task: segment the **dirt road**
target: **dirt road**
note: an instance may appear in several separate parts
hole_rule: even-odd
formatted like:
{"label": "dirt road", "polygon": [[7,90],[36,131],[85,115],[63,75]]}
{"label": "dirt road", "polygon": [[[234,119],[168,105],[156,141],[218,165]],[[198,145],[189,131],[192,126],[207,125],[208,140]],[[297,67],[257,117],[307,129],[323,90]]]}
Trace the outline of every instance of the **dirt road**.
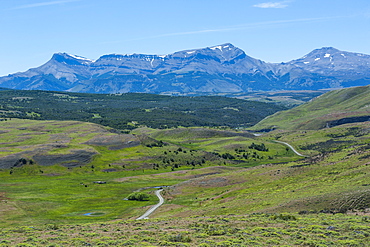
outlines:
{"label": "dirt road", "polygon": [[295,147],[293,147],[289,144],[285,142],[279,141],[274,140],[274,142],[280,143],[285,145],[289,147],[293,152],[299,156],[304,157],[309,157],[300,153],[296,150],[293,148]]}
{"label": "dirt road", "polygon": [[151,214],[164,203],[164,199],[161,195],[160,192],[164,190],[162,189],[155,191],[155,195],[159,198],[159,203],[155,205],[154,205],[141,216],[138,218],[136,219],[139,220],[144,219],[148,219],[149,215]]}

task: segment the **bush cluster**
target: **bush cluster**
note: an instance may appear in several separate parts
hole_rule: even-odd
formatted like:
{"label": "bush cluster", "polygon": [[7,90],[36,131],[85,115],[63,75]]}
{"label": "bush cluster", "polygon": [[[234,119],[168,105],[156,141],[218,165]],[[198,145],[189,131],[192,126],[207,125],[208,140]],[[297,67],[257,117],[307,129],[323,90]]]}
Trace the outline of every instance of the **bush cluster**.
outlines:
{"label": "bush cluster", "polygon": [[135,193],[131,193],[127,198],[129,200],[144,201],[150,200],[149,199],[149,195],[143,192],[133,192]]}

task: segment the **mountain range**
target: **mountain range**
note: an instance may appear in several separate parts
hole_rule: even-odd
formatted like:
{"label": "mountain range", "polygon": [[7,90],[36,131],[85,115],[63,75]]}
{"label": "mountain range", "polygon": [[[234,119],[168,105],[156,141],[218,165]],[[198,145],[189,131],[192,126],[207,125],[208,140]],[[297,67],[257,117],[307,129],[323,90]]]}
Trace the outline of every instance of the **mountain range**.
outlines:
{"label": "mountain range", "polygon": [[116,93],[137,92],[171,94],[196,93],[232,93],[256,91],[295,90],[312,90],[370,85],[370,55],[343,51],[330,47],[321,48],[313,51],[301,58],[284,63],[269,63],[250,57],[241,49],[228,43],[221,45],[199,49],[181,51],[166,55],[154,55],[136,54],[126,55],[114,54],[104,55],[96,60],[92,60],[82,57],[65,53],[57,53],[47,62],[39,67],[30,69],[28,71],[8,75],[0,78],[0,87],[29,90],[48,90],[93,93]]}

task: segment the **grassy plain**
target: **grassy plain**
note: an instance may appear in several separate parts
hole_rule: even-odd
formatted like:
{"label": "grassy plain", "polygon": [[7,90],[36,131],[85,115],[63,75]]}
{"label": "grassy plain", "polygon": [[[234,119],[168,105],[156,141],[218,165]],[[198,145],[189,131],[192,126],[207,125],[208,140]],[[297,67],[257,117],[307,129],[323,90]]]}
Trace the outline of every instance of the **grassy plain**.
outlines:
{"label": "grassy plain", "polygon": [[[67,166],[63,163],[44,166],[37,163],[0,169],[0,225],[5,228],[0,231],[0,246],[79,246],[88,245],[97,246],[120,245],[143,246],[350,246],[365,246],[369,241],[370,170],[370,130],[367,123],[353,123],[320,130],[276,131],[256,137],[242,131],[238,131],[204,128],[178,128],[163,130],[144,128],[134,130],[129,136],[116,133],[97,125],[75,122],[43,122],[24,120],[11,120],[1,127],[3,157],[47,144],[55,144],[55,134],[63,144],[63,149],[56,148],[46,151],[53,154],[71,153],[70,149],[91,150],[95,153],[86,165]],[[163,194],[166,201],[148,220],[134,221],[157,201],[152,192],[155,186],[165,186]],[[132,192],[144,188],[150,195],[149,201],[140,202],[123,200]],[[272,140],[281,140],[291,144],[308,158],[297,157],[290,149]],[[27,140],[19,138],[27,131],[33,135]],[[262,151],[256,149],[253,143],[266,148]],[[137,145],[126,145],[130,142],[138,141]],[[98,184],[94,181],[103,181],[107,184]]]}
{"label": "grassy plain", "polygon": [[[4,226],[23,224],[75,223],[102,220],[110,220],[124,217],[128,218],[138,216],[141,207],[153,204],[154,196],[147,202],[130,202],[123,200],[130,192],[147,187],[173,185],[193,177],[230,171],[225,168],[216,172],[214,166],[237,167],[248,167],[283,159],[293,160],[298,158],[280,145],[266,142],[269,151],[260,151],[248,148],[255,140],[253,136],[242,131],[218,130],[203,128],[182,128],[170,130],[138,129],[129,135],[116,133],[110,128],[88,123],[65,121],[41,121],[17,119],[2,122],[0,129],[2,141],[0,159],[3,169],[0,170],[0,186],[2,213],[0,224]],[[89,151],[92,154],[87,161],[81,162],[78,155],[67,155]],[[102,214],[96,217],[86,217],[84,213],[97,212]],[[94,181],[105,181],[107,184],[95,184]],[[175,176],[169,177],[168,172],[175,172]],[[233,156],[224,158],[225,153]],[[118,178],[134,178],[128,180]],[[180,134],[186,131],[186,135]],[[54,160],[60,160],[59,164]]]}
{"label": "grassy plain", "polygon": [[41,226],[31,226],[13,227],[0,230],[0,246],[128,246],[193,246],[210,247],[217,246],[221,247],[236,246],[259,246],[263,247],[284,246],[368,246],[370,230],[368,217],[339,214],[334,215],[328,214],[307,215],[289,214],[245,214],[240,216],[230,215],[207,217],[171,218],[151,219],[142,221],[130,220],[117,220],[109,222],[76,224],[72,225],[49,224]]}

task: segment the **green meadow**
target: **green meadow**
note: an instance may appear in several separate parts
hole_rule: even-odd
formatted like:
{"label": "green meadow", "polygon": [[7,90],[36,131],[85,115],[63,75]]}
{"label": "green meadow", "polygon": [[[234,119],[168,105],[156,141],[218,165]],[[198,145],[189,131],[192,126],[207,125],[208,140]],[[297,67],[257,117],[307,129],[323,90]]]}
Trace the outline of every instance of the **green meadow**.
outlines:
{"label": "green meadow", "polygon": [[203,247],[222,246],[314,246],[368,246],[370,230],[368,217],[339,214],[334,215],[330,214],[303,215],[297,214],[244,214],[239,216],[231,215],[226,215],[211,217],[168,218],[150,219],[144,221],[130,220],[119,220],[97,223],[67,224],[69,225],[51,224],[36,226],[11,227],[4,229],[0,229],[0,246],[199,246]]}
{"label": "green meadow", "polygon": [[[18,119],[12,119],[2,123],[0,136],[2,141],[0,161],[3,167],[0,171],[0,187],[2,211],[0,226],[14,226],[27,224],[76,223],[120,219],[128,219],[137,217],[144,212],[147,206],[155,203],[156,199],[149,188],[150,201],[138,202],[123,200],[132,192],[146,187],[169,186],[185,181],[190,177],[201,177],[208,174],[221,173],[241,167],[251,167],[272,161],[293,160],[298,158],[280,144],[257,140],[251,135],[241,131],[224,130],[204,128],[178,128],[170,130],[160,130],[144,128],[138,129],[129,134],[116,133],[110,128],[88,123],[65,121],[41,121]],[[92,154],[88,160],[80,161],[77,153],[88,152]],[[257,150],[249,147],[255,142],[265,146],[268,150]],[[97,213],[95,217],[86,216],[85,213]],[[10,163],[9,156],[13,157],[15,164]],[[214,166],[223,167],[216,172]],[[93,183],[104,180],[105,184]],[[60,163],[55,163],[54,159],[60,160]],[[38,159],[45,163],[39,165]],[[72,153],[77,155],[68,156]],[[54,157],[65,157],[60,159]],[[46,163],[51,160],[51,164]]]}
{"label": "green meadow", "polygon": [[[112,128],[90,123],[71,121],[42,121],[17,119],[0,122],[0,139],[0,246],[246,246],[367,246],[370,234],[370,176],[370,130],[367,122],[343,124],[334,127],[315,130],[295,128],[279,129],[256,137],[248,132],[224,127],[182,127],[163,129],[142,127],[123,133]],[[153,205],[157,203],[159,199],[153,194],[157,187],[162,187],[165,203],[146,220],[135,220]],[[142,201],[127,200],[128,195],[136,191],[146,192],[150,199]],[[274,141],[287,142],[306,157],[297,156],[289,147]]]}

